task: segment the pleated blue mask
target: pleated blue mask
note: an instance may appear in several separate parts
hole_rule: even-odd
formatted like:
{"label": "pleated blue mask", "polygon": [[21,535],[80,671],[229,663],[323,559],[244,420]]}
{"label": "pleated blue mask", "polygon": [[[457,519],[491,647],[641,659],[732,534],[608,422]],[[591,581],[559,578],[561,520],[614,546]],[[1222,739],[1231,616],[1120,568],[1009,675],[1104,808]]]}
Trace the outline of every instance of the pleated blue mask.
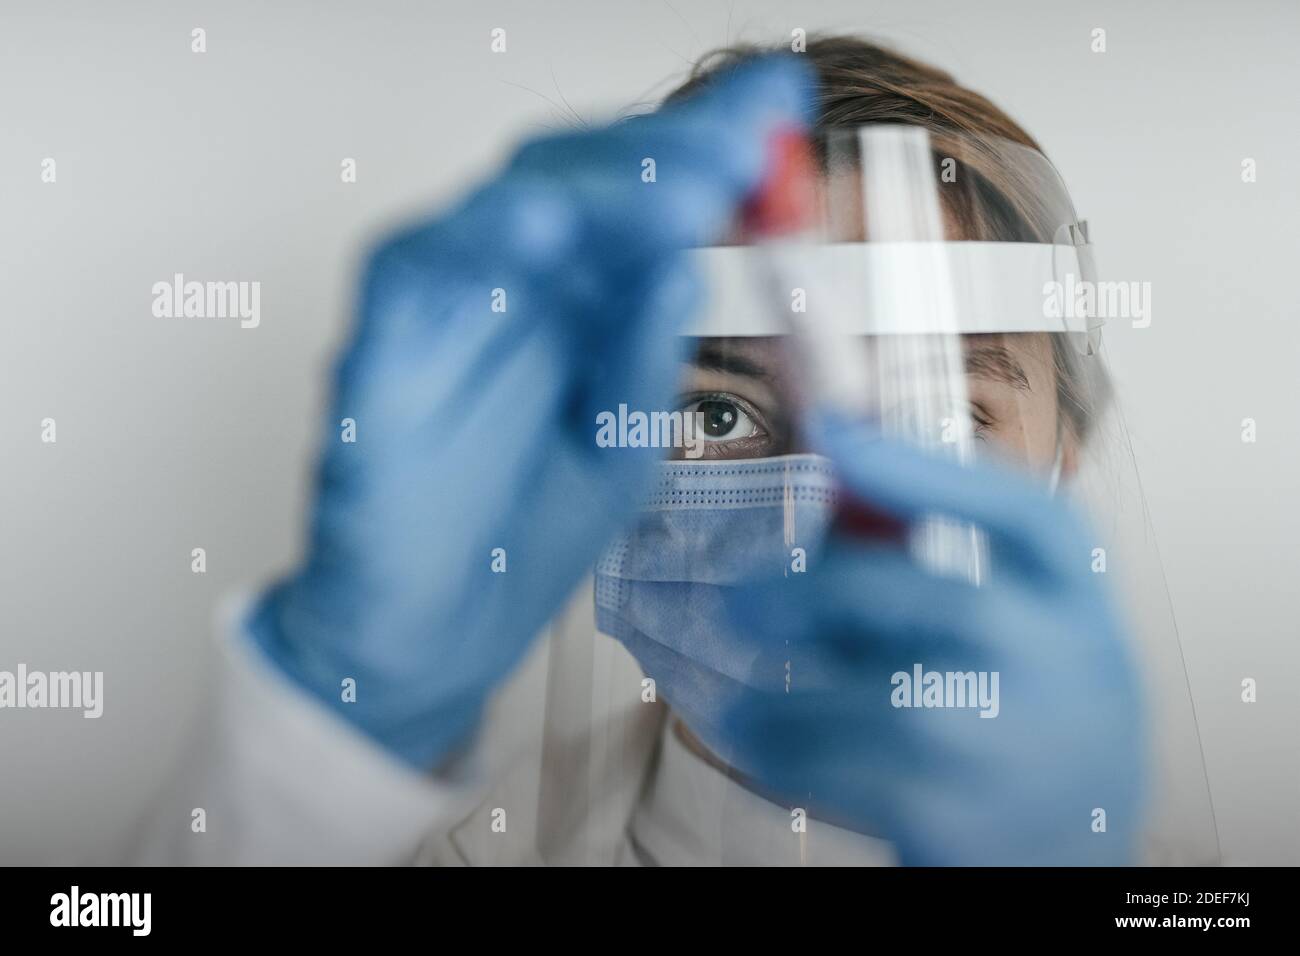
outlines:
{"label": "pleated blue mask", "polygon": [[609,547],[597,564],[594,580],[597,628],[625,645],[656,684],[656,691],[693,726],[708,723],[739,685],[783,681],[782,673],[768,673],[752,646],[730,626],[724,606],[724,589],[742,582],[800,572],[805,555],[817,547],[831,521],[835,493],[831,462],[822,456],[808,454],[746,460],[660,462],[658,479],[637,523]]}

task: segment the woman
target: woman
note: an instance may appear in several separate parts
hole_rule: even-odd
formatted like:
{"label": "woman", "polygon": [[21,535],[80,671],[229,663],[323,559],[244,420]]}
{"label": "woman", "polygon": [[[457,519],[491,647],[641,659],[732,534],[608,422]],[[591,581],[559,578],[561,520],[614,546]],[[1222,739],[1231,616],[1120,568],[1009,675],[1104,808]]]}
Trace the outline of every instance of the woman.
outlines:
{"label": "woman", "polygon": [[[185,807],[205,807],[209,832],[191,833],[188,814],[157,819],[150,853],[195,861],[727,863],[1116,863],[1138,858],[1149,786],[1142,686],[1094,565],[1098,543],[1052,490],[1077,474],[1108,391],[1094,361],[1095,329],[1047,320],[1039,273],[1088,276],[1086,236],[1034,141],[995,106],[941,72],[861,40],[813,40],[799,57],[738,48],[710,58],[659,112],[605,129],[550,137],[523,146],[506,170],[449,213],[389,240],[370,258],[355,337],[340,363],[306,560],[236,620],[216,738],[179,782]],[[777,267],[742,224],[771,178],[771,146],[793,129],[811,132],[818,247],[851,249],[873,276],[844,266],[781,274],[780,295],[834,287],[848,321],[905,322],[900,331],[805,323],[802,335],[765,335],[764,304],[726,305],[738,257]],[[619,407],[687,411],[707,438],[701,461],[657,462],[654,449],[597,444],[592,423]],[[984,281],[1007,267],[1033,279],[1034,314],[1008,320]],[[870,381],[866,415],[846,415],[831,371],[859,343],[858,375],[838,376],[846,390]],[[596,626],[631,650],[594,635],[591,594],[569,598],[594,563]],[[549,635],[500,695],[540,630]],[[338,440],[342,421],[352,421],[357,441]]]}

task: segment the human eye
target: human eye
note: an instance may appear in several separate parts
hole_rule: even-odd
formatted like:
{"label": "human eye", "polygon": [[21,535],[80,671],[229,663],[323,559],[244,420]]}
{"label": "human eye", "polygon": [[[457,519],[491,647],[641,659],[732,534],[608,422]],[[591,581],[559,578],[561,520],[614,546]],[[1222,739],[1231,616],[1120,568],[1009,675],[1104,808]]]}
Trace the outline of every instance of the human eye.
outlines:
{"label": "human eye", "polygon": [[704,446],[704,456],[714,458],[760,457],[766,453],[772,437],[761,414],[745,399],[728,392],[710,392],[683,396],[680,408],[684,415],[691,415],[699,424],[698,435]]}

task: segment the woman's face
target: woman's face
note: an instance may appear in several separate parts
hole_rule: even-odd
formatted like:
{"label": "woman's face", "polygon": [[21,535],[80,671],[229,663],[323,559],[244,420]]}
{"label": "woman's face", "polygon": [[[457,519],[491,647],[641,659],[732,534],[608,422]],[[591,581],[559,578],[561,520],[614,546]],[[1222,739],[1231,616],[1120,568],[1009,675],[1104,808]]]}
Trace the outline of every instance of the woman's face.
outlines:
{"label": "woman's face", "polygon": [[[765,457],[807,451],[798,434],[798,387],[786,350],[779,339],[768,337],[699,338],[695,354],[684,370],[680,409],[703,416],[704,459],[732,459]],[[1063,473],[1073,471],[1073,443],[1065,441],[1058,408],[1057,381],[1051,341],[1047,334],[983,334],[962,336],[969,417],[976,441],[986,443],[989,450],[1037,472],[1050,470],[1058,450],[1058,435],[1062,435]]]}
{"label": "woman's face", "polygon": [[[730,459],[764,457],[809,451],[798,435],[799,382],[781,340],[773,337],[697,338],[697,349],[684,370],[681,411],[702,413],[705,426],[704,459]],[[978,446],[1035,472],[1049,472],[1061,454],[1061,476],[1068,477],[1076,470],[1077,444],[1063,421],[1058,403],[1058,379],[1051,338],[1046,332],[961,335],[964,357],[967,412]],[[851,165],[815,182],[814,196],[833,241],[862,242],[867,239],[861,169]],[[890,356],[925,367],[914,355],[933,354],[934,344],[911,347],[907,339],[881,337],[875,353],[882,367],[892,367]],[[946,203],[941,211],[943,237],[951,242],[969,238]],[[889,394],[898,389],[882,382],[878,393]],[[729,241],[744,243],[739,232]],[[875,238],[892,239],[904,237],[892,234]]]}

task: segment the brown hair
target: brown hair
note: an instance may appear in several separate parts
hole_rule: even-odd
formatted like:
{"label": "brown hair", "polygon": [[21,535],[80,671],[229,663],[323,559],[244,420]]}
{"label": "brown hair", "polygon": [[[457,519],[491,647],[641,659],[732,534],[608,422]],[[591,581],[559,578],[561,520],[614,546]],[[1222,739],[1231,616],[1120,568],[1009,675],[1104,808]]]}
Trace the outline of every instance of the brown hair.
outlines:
{"label": "brown hair", "polygon": [[[864,39],[850,36],[817,36],[808,39],[804,54],[816,74],[814,144],[825,168],[824,135],[833,129],[879,123],[912,125],[928,129],[937,165],[944,157],[957,156],[965,172],[961,188],[944,191],[961,238],[974,240],[1053,242],[1065,216],[1045,198],[1042,175],[1055,175],[1045,160],[1037,164],[1017,162],[1011,153],[1041,154],[1037,143],[1024,129],[987,98],[963,86],[944,71]],[[1076,439],[1082,442],[1109,391],[1105,382],[1085,373],[1074,346],[1064,334],[1051,334],[1059,407]],[[757,57],[787,51],[787,47],[741,44],[712,51],[697,62],[686,81],[668,95],[665,103],[688,97],[742,63]]]}
{"label": "brown hair", "polygon": [[[950,74],[866,40],[848,36],[822,36],[808,39],[805,53],[818,78],[816,125],[822,128],[880,123],[898,123],[922,126],[932,130],[964,133],[976,136],[993,136],[1039,149],[1027,132],[985,97],[957,84]],[[748,60],[786,49],[743,44],[715,50],[702,57],[694,66],[687,80],[667,96],[668,103],[692,94],[715,77]]]}

